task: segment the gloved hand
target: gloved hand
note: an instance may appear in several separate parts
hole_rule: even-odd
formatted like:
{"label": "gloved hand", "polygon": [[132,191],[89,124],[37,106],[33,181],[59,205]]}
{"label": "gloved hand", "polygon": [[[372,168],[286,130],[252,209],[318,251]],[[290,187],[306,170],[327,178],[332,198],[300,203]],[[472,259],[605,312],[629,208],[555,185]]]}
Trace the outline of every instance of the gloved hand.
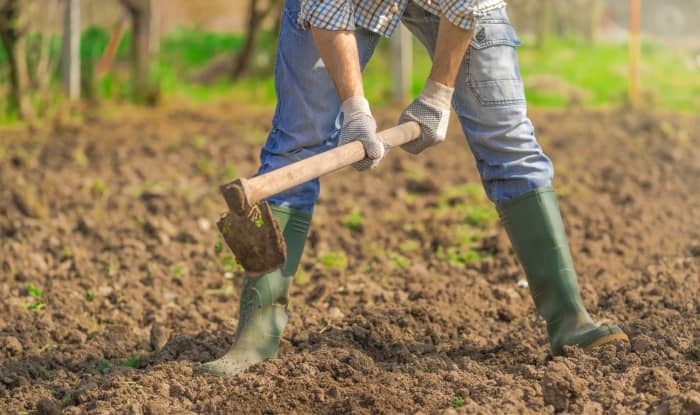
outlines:
{"label": "gloved hand", "polygon": [[399,123],[404,123],[408,121],[415,121],[421,126],[421,137],[413,141],[401,146],[401,148],[413,154],[417,154],[429,147],[441,143],[445,139],[449,120],[451,105],[451,98],[455,89],[434,81],[427,79],[421,94],[405,109],[400,118]]}
{"label": "gloved hand", "polygon": [[357,170],[363,170],[376,167],[384,155],[385,151],[384,145],[376,136],[376,122],[370,111],[369,104],[366,98],[359,96],[349,98],[342,103],[343,121],[339,141],[339,146],[353,141],[358,140],[363,144],[366,154],[366,158],[352,165]]}

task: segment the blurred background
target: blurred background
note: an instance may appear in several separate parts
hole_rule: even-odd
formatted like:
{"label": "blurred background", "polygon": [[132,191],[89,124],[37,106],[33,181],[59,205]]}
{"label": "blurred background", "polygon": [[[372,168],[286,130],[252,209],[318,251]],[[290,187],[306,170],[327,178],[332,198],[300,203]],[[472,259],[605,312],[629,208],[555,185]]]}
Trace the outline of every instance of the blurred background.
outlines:
{"label": "blurred background", "polygon": [[[0,93],[8,98],[0,101],[0,124],[45,117],[71,100],[81,99],[93,103],[125,101],[152,105],[167,99],[208,100],[225,97],[270,106],[275,100],[272,77],[276,39],[284,0],[211,0],[195,2],[182,0],[0,0],[0,35],[3,44],[0,53]],[[530,106],[562,108],[575,107],[609,108],[631,105],[677,111],[697,112],[700,104],[700,0],[573,0],[568,2],[549,0],[509,0],[508,11],[522,41],[520,60]],[[367,93],[375,106],[404,100],[419,91],[431,65],[423,47],[400,34],[391,41],[383,39],[365,75]],[[641,42],[636,44],[636,21],[639,25]],[[402,67],[391,62],[413,62]]]}

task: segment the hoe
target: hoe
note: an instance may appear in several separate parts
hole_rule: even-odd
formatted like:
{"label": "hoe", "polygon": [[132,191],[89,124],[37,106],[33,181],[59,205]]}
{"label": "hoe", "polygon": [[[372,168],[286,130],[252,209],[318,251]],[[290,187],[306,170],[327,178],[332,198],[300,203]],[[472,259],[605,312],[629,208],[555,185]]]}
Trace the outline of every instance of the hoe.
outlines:
{"label": "hoe", "polygon": [[[260,275],[283,266],[286,260],[286,248],[281,230],[265,199],[311,180],[333,172],[359,161],[366,157],[362,142],[356,141],[299,161],[278,169],[249,179],[240,178],[219,187],[230,211],[223,215],[217,223],[226,243],[244,269],[252,275]],[[408,122],[381,132],[376,136],[389,148],[399,146],[420,137],[420,126],[415,122]]]}

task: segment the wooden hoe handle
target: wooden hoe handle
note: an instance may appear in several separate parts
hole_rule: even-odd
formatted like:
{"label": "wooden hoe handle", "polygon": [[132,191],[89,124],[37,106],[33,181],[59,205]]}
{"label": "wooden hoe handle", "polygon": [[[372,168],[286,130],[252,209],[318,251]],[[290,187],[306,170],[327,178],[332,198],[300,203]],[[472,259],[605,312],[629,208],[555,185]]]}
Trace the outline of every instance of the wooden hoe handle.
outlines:
{"label": "wooden hoe handle", "polygon": [[[341,169],[365,158],[365,152],[362,143],[358,141],[353,142],[299,161],[261,175],[245,180],[241,180],[245,193],[250,204],[254,204],[269,197],[314,179]],[[414,140],[420,136],[421,131],[418,123],[411,121],[383,131],[377,134],[378,139],[390,147],[396,147]]]}

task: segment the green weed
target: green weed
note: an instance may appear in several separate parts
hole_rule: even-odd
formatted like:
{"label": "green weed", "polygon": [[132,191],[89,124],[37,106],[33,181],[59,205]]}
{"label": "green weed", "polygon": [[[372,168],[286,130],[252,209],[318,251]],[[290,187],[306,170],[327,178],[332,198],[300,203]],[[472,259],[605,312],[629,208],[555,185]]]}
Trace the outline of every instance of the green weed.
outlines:
{"label": "green weed", "polygon": [[34,284],[29,283],[26,288],[28,294],[36,299],[40,300],[43,296],[43,292],[38,288],[33,285]]}
{"label": "green weed", "polygon": [[25,304],[25,306],[28,310],[33,311],[39,311],[45,308],[47,304],[37,301],[34,302]]}
{"label": "green weed", "polygon": [[439,246],[436,253],[437,257],[441,260],[455,265],[459,265],[477,261],[481,259],[480,255],[477,251],[469,249],[465,250],[461,249],[458,247],[449,247],[446,249],[441,246]]}
{"label": "green weed", "polygon": [[465,402],[463,398],[459,396],[454,396],[451,403],[453,407],[454,408],[460,408],[464,406]]}
{"label": "green weed", "polygon": [[344,270],[347,266],[347,259],[343,253],[337,252],[329,252],[324,254],[319,257],[320,263],[325,267],[331,269],[340,270]]}
{"label": "green weed", "polygon": [[91,292],[86,292],[85,297],[85,298],[88,302],[92,302],[94,300],[95,296],[95,294]]}
{"label": "green weed", "polygon": [[358,210],[353,210],[350,214],[346,215],[343,219],[343,225],[352,230],[358,230],[362,229],[364,218],[363,213]]}
{"label": "green weed", "polygon": [[416,251],[420,248],[420,244],[417,240],[409,239],[399,244],[399,250],[404,254]]}
{"label": "green weed", "polygon": [[100,374],[105,375],[111,370],[111,366],[109,362],[107,361],[101,361],[96,367],[96,369]]}
{"label": "green weed", "polygon": [[495,224],[498,217],[497,211],[492,207],[488,206],[470,206],[465,216],[465,221],[469,224],[473,226],[485,228],[486,227]]}
{"label": "green weed", "polygon": [[238,177],[238,173],[235,165],[230,163],[228,163],[224,166],[223,173],[223,178],[222,176],[223,181],[228,182]]}
{"label": "green weed", "polygon": [[398,253],[395,253],[391,254],[390,259],[392,264],[395,268],[404,269],[410,267],[411,263],[410,259]]}
{"label": "green weed", "polygon": [[229,272],[234,272],[243,270],[242,266],[237,262],[233,256],[226,254],[220,254],[219,259],[222,264],[224,271]]}
{"label": "green weed", "polygon": [[192,140],[192,146],[196,149],[201,150],[207,147],[207,138],[201,135],[196,135]]}
{"label": "green weed", "polygon": [[62,253],[62,255],[64,259],[68,259],[73,257],[73,253],[70,247],[66,246],[64,246]]}
{"label": "green weed", "polygon": [[207,175],[211,175],[215,173],[216,169],[216,165],[208,158],[204,156],[199,158],[196,162],[196,166],[197,170],[203,174]]}
{"label": "green weed", "polygon": [[106,186],[102,180],[98,178],[94,180],[90,187],[92,194],[96,196],[96,197],[100,197],[104,195],[106,191]]}
{"label": "green weed", "polygon": [[35,299],[33,302],[24,304],[25,308],[31,311],[39,311],[45,308],[46,304],[41,301],[43,294],[41,290],[30,283],[26,288],[28,294]]}
{"label": "green weed", "polygon": [[220,254],[223,250],[223,244],[221,240],[217,240],[217,241],[214,245],[214,250],[216,254]]}
{"label": "green weed", "polygon": [[180,277],[184,276],[186,272],[186,268],[183,264],[179,264],[170,268],[169,272],[172,277]]}
{"label": "green weed", "polygon": [[125,367],[129,368],[138,369],[139,367],[139,362],[140,358],[137,354],[133,354],[131,357],[124,361],[119,364],[120,367]]}

